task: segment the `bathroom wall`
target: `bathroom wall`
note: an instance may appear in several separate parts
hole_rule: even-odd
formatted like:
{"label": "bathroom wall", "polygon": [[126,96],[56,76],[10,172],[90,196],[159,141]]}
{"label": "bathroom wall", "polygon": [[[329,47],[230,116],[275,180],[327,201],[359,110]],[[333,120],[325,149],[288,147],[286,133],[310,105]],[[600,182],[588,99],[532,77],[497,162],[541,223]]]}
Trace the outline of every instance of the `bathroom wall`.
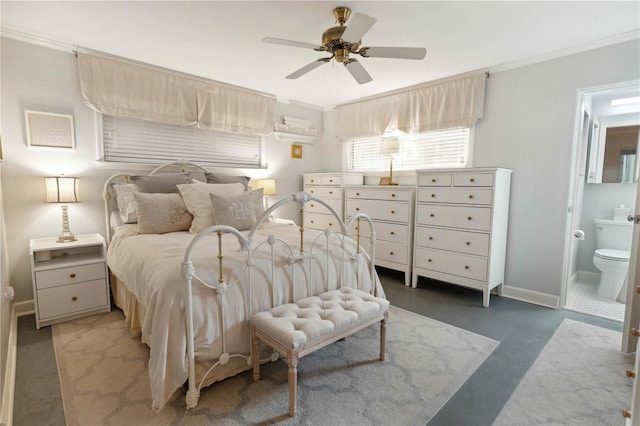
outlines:
{"label": "bathroom wall", "polygon": [[582,220],[579,228],[585,231],[585,240],[578,242],[578,271],[600,273],[593,264],[592,260],[596,245],[594,219],[605,218],[612,218],[612,212],[613,208],[623,204],[627,207],[635,208],[635,204],[637,188],[637,184],[627,184],[604,183],[602,184],[585,184]]}

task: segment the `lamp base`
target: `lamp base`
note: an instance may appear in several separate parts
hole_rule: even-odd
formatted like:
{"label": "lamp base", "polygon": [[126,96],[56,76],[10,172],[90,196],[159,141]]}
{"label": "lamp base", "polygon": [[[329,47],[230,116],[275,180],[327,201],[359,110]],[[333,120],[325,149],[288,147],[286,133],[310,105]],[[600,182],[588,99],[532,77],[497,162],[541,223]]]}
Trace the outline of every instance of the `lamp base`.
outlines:
{"label": "lamp base", "polygon": [[62,233],[55,242],[62,243],[75,241],[78,239],[74,235],[69,229],[68,210],[68,206],[62,204]]}
{"label": "lamp base", "polygon": [[68,242],[77,241],[77,239],[74,234],[63,235],[60,235],[56,241],[58,243],[64,243]]}

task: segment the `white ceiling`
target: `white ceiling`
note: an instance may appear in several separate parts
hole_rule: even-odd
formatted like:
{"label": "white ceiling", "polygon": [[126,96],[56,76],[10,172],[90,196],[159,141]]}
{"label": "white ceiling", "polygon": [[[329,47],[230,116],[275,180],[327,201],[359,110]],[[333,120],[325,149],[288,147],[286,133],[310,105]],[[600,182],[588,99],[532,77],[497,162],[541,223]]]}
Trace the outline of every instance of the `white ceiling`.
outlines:
{"label": "white ceiling", "polygon": [[[473,70],[500,70],[516,64],[609,43],[638,37],[640,33],[640,1],[499,1],[495,2],[475,1],[205,1],[116,1],[94,2],[47,1],[43,2],[2,0],[0,4],[2,35],[30,40],[42,39],[71,46],[80,46],[195,75],[276,95],[280,99],[288,99],[324,108],[357,99]],[[322,32],[335,24],[332,12],[339,5],[376,18],[377,22],[363,38],[363,46],[392,46],[427,47],[427,57],[421,61],[357,57],[374,79],[369,83],[359,86],[341,64],[329,63],[296,80],[286,80],[284,76],[326,54],[306,49],[261,43],[261,39],[268,36],[320,44]]]}

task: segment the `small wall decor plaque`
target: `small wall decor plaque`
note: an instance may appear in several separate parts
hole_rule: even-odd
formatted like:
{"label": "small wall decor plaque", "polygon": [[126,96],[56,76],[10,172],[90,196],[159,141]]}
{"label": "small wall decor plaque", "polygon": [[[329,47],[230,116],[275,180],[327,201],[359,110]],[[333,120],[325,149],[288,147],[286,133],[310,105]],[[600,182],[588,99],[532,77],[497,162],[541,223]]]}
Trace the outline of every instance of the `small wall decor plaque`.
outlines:
{"label": "small wall decor plaque", "polygon": [[291,147],[291,158],[302,158],[302,145],[296,144],[292,144]]}
{"label": "small wall decor plaque", "polygon": [[27,134],[28,147],[38,147],[68,149],[72,150],[75,149],[75,143],[73,121],[73,117],[70,115],[25,110],[25,119]]}
{"label": "small wall decor plaque", "polygon": [[381,177],[379,183],[379,185],[390,185],[390,178],[388,177]]}

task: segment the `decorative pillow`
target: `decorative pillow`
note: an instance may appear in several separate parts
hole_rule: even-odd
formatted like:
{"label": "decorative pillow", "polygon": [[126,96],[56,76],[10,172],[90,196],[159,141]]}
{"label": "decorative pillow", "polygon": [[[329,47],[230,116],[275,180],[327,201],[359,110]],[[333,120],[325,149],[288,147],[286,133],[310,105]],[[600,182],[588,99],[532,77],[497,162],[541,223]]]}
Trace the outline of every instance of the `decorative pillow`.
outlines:
{"label": "decorative pillow", "polygon": [[242,194],[235,196],[227,196],[212,194],[209,195],[214,212],[216,224],[232,226],[240,231],[251,229],[256,221],[254,205],[254,195],[248,191]]}
{"label": "decorative pillow", "polygon": [[187,184],[192,182],[188,174],[182,173],[160,173],[155,175],[141,176],[130,176],[138,191],[138,192],[147,193],[178,193],[177,184]]}
{"label": "decorative pillow", "polygon": [[193,217],[187,210],[182,198],[179,194],[151,193],[140,193],[134,192],[133,195],[136,201],[138,220],[138,232],[142,234],[160,234],[164,233],[189,230]]}
{"label": "decorative pillow", "polygon": [[256,221],[263,215],[265,211],[263,197],[263,188],[262,188],[248,192],[253,196],[254,211],[255,213]]}
{"label": "decorative pillow", "polygon": [[246,191],[248,188],[248,183],[251,178],[246,176],[240,176],[225,174],[219,174],[207,172],[205,174],[207,183],[215,184],[236,183],[242,183]]}
{"label": "decorative pillow", "polygon": [[244,186],[240,183],[233,183],[229,184],[181,184],[177,185],[179,191],[182,196],[187,209],[193,216],[193,221],[189,230],[193,233],[198,233],[205,228],[216,224],[213,208],[210,201],[209,194],[223,195],[227,196],[240,195],[244,192]]}
{"label": "decorative pillow", "polygon": [[116,196],[116,200],[118,207],[120,217],[123,223],[137,223],[136,202],[134,195],[135,192],[137,192],[134,184],[118,184],[113,186]]}

